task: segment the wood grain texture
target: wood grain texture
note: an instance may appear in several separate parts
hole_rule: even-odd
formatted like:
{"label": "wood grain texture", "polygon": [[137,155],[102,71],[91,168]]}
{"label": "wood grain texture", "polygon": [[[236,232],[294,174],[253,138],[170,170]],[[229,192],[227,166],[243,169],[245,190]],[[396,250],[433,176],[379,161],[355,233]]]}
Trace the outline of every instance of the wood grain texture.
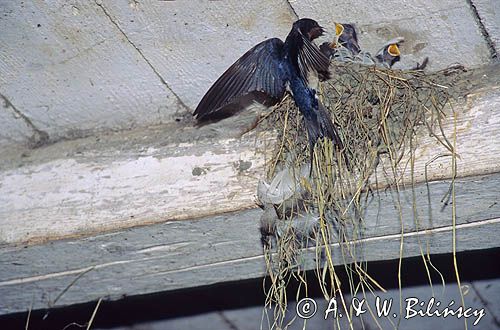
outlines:
{"label": "wood grain texture", "polygon": [[290,2],[300,17],[314,17],[326,27],[334,26],[334,22],[347,23],[354,23],[360,31],[358,35],[360,45],[362,49],[375,53],[390,39],[400,36],[406,38],[401,47],[402,56],[400,62],[396,63],[395,68],[413,68],[417,62],[421,62],[425,57],[429,57],[428,68],[435,70],[445,68],[451,64],[460,63],[471,67],[480,66],[490,61],[490,54],[488,50],[486,41],[483,37],[468,3],[464,1],[447,0],[443,1],[423,0],[412,1],[408,0],[402,1],[398,0],[378,1],[374,2],[342,0],[338,1],[307,0]]}
{"label": "wood grain texture", "polygon": [[474,5],[474,6],[485,29],[488,36],[491,41],[494,48],[496,52],[497,56],[500,55],[500,26],[498,22],[500,22],[500,2],[493,0],[474,0],[470,2]]}
{"label": "wood grain texture", "polygon": [[[46,308],[76,277],[81,276],[54,305],[61,306],[103,298],[118,299],[123,296],[173,290],[237,280],[261,277],[266,273],[260,244],[259,219],[262,211],[258,209],[220,215],[196,220],[168,222],[150,226],[139,227],[81,239],[56,241],[41,245],[24,246],[5,246],[0,249],[0,314],[24,311],[33,303],[33,308]],[[497,235],[500,228],[500,206],[498,202],[500,173],[486,176],[460,179],[456,183],[457,199],[457,251],[466,251],[490,248],[499,246]],[[418,207],[419,223],[417,228],[413,216],[411,188],[401,192],[404,233],[404,257],[417,256],[426,251],[432,254],[451,252],[452,246],[451,207],[443,205],[440,201],[449,188],[449,180],[416,187],[415,194]],[[366,210],[364,226],[363,239],[355,243],[358,261],[389,260],[399,258],[400,230],[400,221],[394,200],[394,191],[388,191],[373,196]],[[340,265],[351,259],[342,257],[347,245],[333,244],[334,263]],[[315,253],[311,250],[306,250],[303,260],[305,268],[313,268]],[[425,268],[402,271],[420,272],[425,277]]]}
{"label": "wood grain texture", "polygon": [[[3,168],[0,182],[0,242],[8,243],[41,241],[69,236],[82,235],[176,219],[188,219],[254,207],[258,179],[264,178],[264,165],[269,159],[275,145],[276,135],[271,132],[259,134],[255,131],[238,138],[236,132],[253,121],[252,117],[237,116],[226,120],[199,128],[179,124],[126,134],[118,134],[61,143],[33,151],[29,157],[18,157],[17,161],[2,162]],[[465,176],[500,172],[500,134],[500,94],[498,86],[490,86],[475,92],[462,104],[455,104],[453,109],[456,113],[458,161],[457,175]],[[451,157],[434,158],[450,153],[423,130],[419,136],[414,175],[417,182],[424,182],[426,167],[429,181],[451,177]],[[392,182],[386,159],[382,161],[381,170],[377,172],[379,186],[383,187]],[[401,186],[411,182],[410,168],[404,158],[399,170],[402,175]],[[454,129],[454,119],[450,108],[444,126],[445,135],[452,138]]]}
{"label": "wood grain texture", "polygon": [[[126,129],[172,121],[186,111],[142,57],[94,1],[32,1],[21,3],[14,1],[2,1],[0,8],[0,29],[2,33],[0,40],[0,92],[39,129],[46,132],[52,141],[64,138],[74,138],[109,130]],[[1,122],[0,129],[10,129]]]}
{"label": "wood grain texture", "polygon": [[[447,117],[442,126],[444,134],[452,145],[456,135],[457,160],[457,175],[463,176],[500,172],[499,153],[497,142],[500,138],[498,132],[500,120],[499,110],[500,106],[500,86],[495,86],[469,94],[464,104],[454,104],[447,111]],[[450,177],[451,171],[451,159],[450,152],[432,136],[429,135],[426,129],[421,129],[417,137],[417,147],[415,151],[415,161],[414,174],[416,182],[424,182],[426,170],[430,180],[441,179]],[[409,154],[401,160],[398,171],[403,174],[402,184],[411,182],[411,168],[409,164]],[[383,186],[387,181],[391,182],[390,166],[388,158],[382,158],[382,165],[389,174],[379,173],[378,182]]]}
{"label": "wood grain texture", "polygon": [[[132,226],[178,219],[186,219],[248,208],[255,206],[256,180],[264,175],[265,150],[271,150],[272,146],[264,147],[273,141],[269,136],[257,141],[254,132],[244,139],[232,138],[209,138],[196,142],[181,140],[169,143],[162,139],[149,138],[151,144],[144,144],[144,136],[137,141],[127,143],[121,136],[93,143],[84,150],[69,141],[66,146],[54,145],[39,152],[43,157],[54,152],[59,153],[59,157],[21,167],[3,171],[0,186],[0,241],[6,243],[55,239],[70,235],[88,234]],[[195,128],[189,128],[185,138],[193,138],[200,132]],[[213,127],[205,127],[204,133],[210,133]],[[93,149],[108,143],[108,147]],[[157,136],[166,133],[159,129]],[[183,134],[177,131],[177,137]]]}
{"label": "wood grain texture", "polygon": [[138,1],[132,7],[123,2],[103,2],[103,7],[129,38],[145,56],[176,93],[193,111],[206,91],[227,68],[248,50],[258,43],[269,38],[276,37],[284,39],[290,30],[295,17],[286,0],[248,1],[198,1],[193,3],[182,1],[153,1]]}

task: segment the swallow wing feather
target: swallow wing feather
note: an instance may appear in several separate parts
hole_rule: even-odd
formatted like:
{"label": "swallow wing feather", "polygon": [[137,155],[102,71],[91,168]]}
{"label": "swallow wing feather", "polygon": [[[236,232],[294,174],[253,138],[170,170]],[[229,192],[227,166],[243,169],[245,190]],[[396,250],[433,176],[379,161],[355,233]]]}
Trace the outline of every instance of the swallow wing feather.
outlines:
{"label": "swallow wing feather", "polygon": [[298,57],[298,64],[301,76],[307,79],[309,72],[317,71],[322,79],[330,79],[329,69],[329,65],[330,61],[320,50],[314,43],[310,41],[302,34],[302,45],[299,50]]}
{"label": "swallow wing feather", "polygon": [[280,68],[284,43],[279,38],[274,38],[263,41],[248,51],[223,73],[219,79],[211,86],[198,105],[194,113],[198,120],[218,112],[226,106],[236,102],[242,97],[254,92],[261,92],[266,94],[277,101],[281,99],[285,91],[286,79],[285,72]]}

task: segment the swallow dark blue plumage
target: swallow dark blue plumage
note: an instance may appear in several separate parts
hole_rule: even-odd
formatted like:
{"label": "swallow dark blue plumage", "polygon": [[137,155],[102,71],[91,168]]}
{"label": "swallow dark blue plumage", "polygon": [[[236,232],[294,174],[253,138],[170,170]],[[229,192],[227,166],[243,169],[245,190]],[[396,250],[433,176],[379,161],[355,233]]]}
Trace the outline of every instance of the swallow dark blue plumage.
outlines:
{"label": "swallow dark blue plumage", "polygon": [[211,86],[198,105],[194,113],[198,120],[210,119],[224,112],[228,109],[232,112],[234,108],[246,103],[250,100],[256,100],[267,105],[275,104],[282,99],[287,88],[291,91],[294,100],[304,118],[308,135],[311,158],[316,141],[321,138],[328,138],[341,150],[342,143],[335,127],[330,117],[317,97],[317,79],[329,79],[329,60],[312,41],[323,34],[324,30],[317,22],[311,19],[304,18],[296,21],[284,42],[277,38],[268,39],[258,44],[248,51],[223,73],[221,77]]}

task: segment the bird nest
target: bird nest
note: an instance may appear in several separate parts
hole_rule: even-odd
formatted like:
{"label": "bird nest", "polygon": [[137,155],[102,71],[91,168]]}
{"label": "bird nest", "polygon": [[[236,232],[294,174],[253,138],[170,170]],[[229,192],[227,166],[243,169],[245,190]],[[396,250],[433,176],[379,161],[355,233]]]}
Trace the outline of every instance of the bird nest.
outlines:
{"label": "bird nest", "polygon": [[346,243],[363,237],[363,211],[369,196],[377,186],[376,172],[381,171],[386,177],[385,186],[396,187],[414,154],[418,131],[424,130],[452,153],[453,145],[443,131],[441,124],[445,115],[445,107],[450,100],[464,95],[464,86],[460,83],[464,68],[457,66],[430,75],[420,71],[398,71],[353,63],[334,63],[331,67],[332,79],[321,83],[319,97],[337,126],[343,142],[343,150],[338,150],[329,140],[319,140],[314,149],[314,157],[311,163],[307,137],[302,117],[291,97],[286,97],[268,116],[264,124],[279,130],[278,143],[267,172],[267,180],[260,181],[258,195],[264,211],[261,221],[261,230],[268,271],[266,307],[274,307],[271,328],[286,328],[286,289],[290,281],[299,282],[297,296],[307,293],[306,269],[315,269],[319,283],[326,299],[342,295],[339,279],[335,273],[331,244],[338,243],[342,248],[343,260],[353,261],[355,266],[350,267],[351,277],[357,279],[349,282],[350,294],[355,294],[362,287],[372,290],[380,286],[368,274],[365,264],[355,262],[363,257],[354,245]]}

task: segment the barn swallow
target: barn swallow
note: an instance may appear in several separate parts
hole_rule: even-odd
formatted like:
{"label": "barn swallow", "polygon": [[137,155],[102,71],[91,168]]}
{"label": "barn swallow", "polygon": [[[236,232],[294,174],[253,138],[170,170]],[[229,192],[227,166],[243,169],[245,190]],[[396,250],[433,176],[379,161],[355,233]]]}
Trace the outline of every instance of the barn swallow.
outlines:
{"label": "barn swallow", "polygon": [[338,39],[338,43],[342,46],[350,50],[353,55],[356,55],[361,51],[358,41],[357,35],[354,24],[344,24],[336,23],[336,32],[340,31]]}
{"label": "barn swallow", "polygon": [[304,18],[295,22],[284,42],[278,38],[268,39],[258,44],[248,51],[226,70],[218,80],[214,83],[203,97],[194,112],[194,116],[199,120],[210,119],[230,108],[239,108],[250,100],[256,100],[267,105],[277,104],[283,97],[288,88],[304,118],[308,136],[310,152],[312,161],[313,149],[318,139],[323,138],[328,138],[342,150],[342,143],[335,127],[330,117],[317,97],[315,82],[319,79],[329,79],[329,60],[312,41],[325,33],[323,29],[315,20]]}
{"label": "barn swallow", "polygon": [[398,37],[388,41],[377,53],[375,57],[378,62],[387,68],[391,68],[396,62],[400,60],[401,54],[399,48],[399,44],[403,42],[405,38]]}
{"label": "barn swallow", "polygon": [[[288,236],[292,234],[298,244],[302,247],[310,247],[316,245],[316,236],[323,224],[328,227],[328,233],[332,235],[339,233],[336,213],[332,210],[325,210],[322,217],[321,216],[318,208],[310,203],[311,199],[310,185],[311,183],[308,179],[310,168],[310,164],[303,164],[299,167],[289,165],[285,165],[278,171],[274,175],[270,183],[260,180],[257,188],[258,206],[263,210],[260,220],[260,225],[261,241],[264,247],[272,247],[276,245],[277,239]],[[321,217],[325,220],[322,225]]]}
{"label": "barn swallow", "polygon": [[335,23],[335,36],[333,42],[325,42],[320,46],[320,50],[329,58],[334,58],[335,60],[344,62],[352,60],[353,56],[357,55],[361,51],[358,43],[357,34],[355,28],[353,24],[347,24]]}

